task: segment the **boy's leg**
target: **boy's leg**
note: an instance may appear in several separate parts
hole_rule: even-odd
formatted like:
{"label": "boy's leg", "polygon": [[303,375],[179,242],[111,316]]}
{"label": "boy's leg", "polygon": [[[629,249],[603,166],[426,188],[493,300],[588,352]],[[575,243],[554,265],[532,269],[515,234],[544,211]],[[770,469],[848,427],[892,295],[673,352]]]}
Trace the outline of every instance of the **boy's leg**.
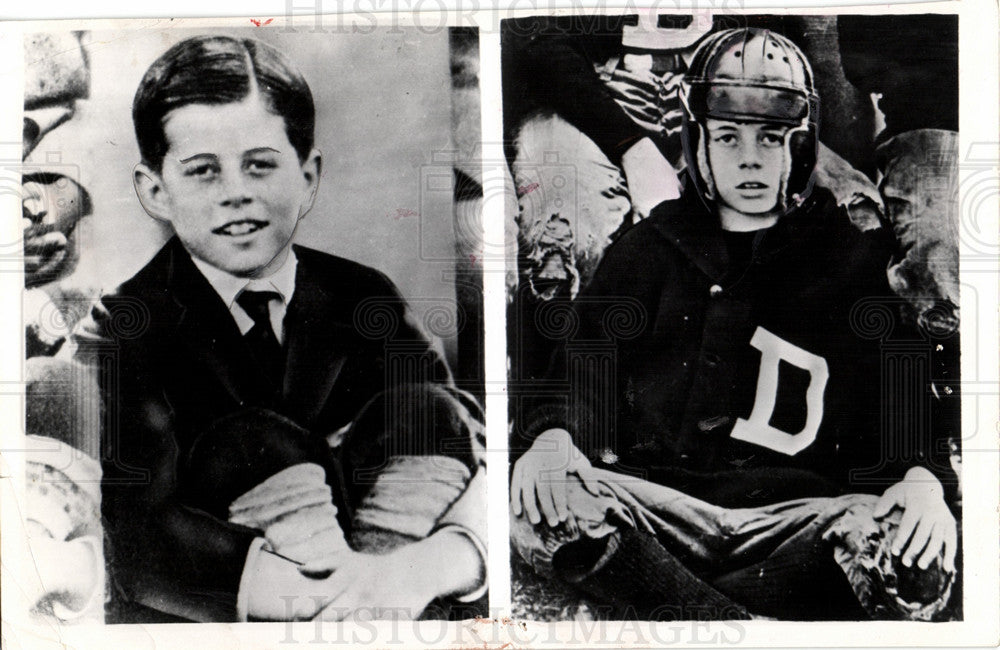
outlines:
{"label": "boy's leg", "polygon": [[898,508],[876,521],[871,514],[877,498],[865,495],[855,495],[858,499],[831,522],[823,538],[831,543],[834,557],[846,576],[866,613],[872,618],[882,620],[945,620],[956,615],[951,606],[957,573],[943,570],[944,550],[940,550],[936,558],[923,570],[916,565],[908,567],[903,564],[901,557],[892,555],[891,548],[904,512]]}
{"label": "boy's leg", "polygon": [[724,594],[753,603],[753,612],[783,620],[865,620],[869,619],[841,569],[834,560],[829,545],[818,539],[785,548],[761,561],[712,579],[712,583]]}
{"label": "boy's leg", "polygon": [[351,541],[356,550],[371,552],[387,551],[400,544],[426,537],[433,531],[444,513],[457,501],[481,465],[482,429],[478,407],[473,399],[456,389],[436,384],[407,384],[381,393],[364,405],[338,449],[349,506],[352,510]]}
{"label": "boy's leg", "polygon": [[260,530],[274,551],[295,561],[304,562],[339,553],[348,549],[339,519],[345,519],[336,505],[344,500],[338,489],[340,473],[325,441],[312,435],[285,417],[263,409],[248,409],[217,420],[196,439],[186,462],[182,464],[181,485],[185,486],[183,499],[222,520]]}
{"label": "boy's leg", "polygon": [[868,618],[843,570],[834,559],[835,546],[827,537],[827,531],[859,504],[873,503],[875,498],[867,495],[847,495],[842,497],[802,499],[758,508],[732,510],[731,540],[726,559],[714,573],[711,582],[723,593],[753,604],[756,613],[785,620],[863,620]]}
{"label": "boy's leg", "polygon": [[653,620],[750,618],[746,608],[720,593],[688,568],[688,564],[701,564],[711,557],[724,532],[715,507],[682,495],[687,512],[676,511],[685,523],[675,527],[675,542],[683,538],[687,543],[672,543],[657,536],[657,528],[667,529],[667,522],[656,522],[656,517],[617,483],[646,482],[597,469],[601,477],[601,495],[595,496],[585,490],[577,477],[570,475],[567,487],[568,507],[574,516],[554,528],[543,522],[533,526],[524,515],[511,518],[511,535],[514,548],[542,577],[562,579],[602,602],[616,607],[615,616]]}
{"label": "boy's leg", "polygon": [[[873,560],[884,556],[892,530],[881,530],[870,516],[876,497],[869,495],[846,495],[838,498],[804,499],[751,509],[722,509],[658,484],[595,469],[606,492],[597,498],[586,492],[574,476],[568,492],[575,519],[552,530],[543,523],[533,527],[523,518],[514,518],[511,535],[520,554],[542,575],[563,577],[580,584],[580,578],[605,581],[603,587],[581,584],[598,597],[633,599],[622,587],[635,590],[646,599],[646,613],[668,615],[671,607],[700,606],[701,614],[737,614],[719,606],[719,597],[751,605],[753,613],[793,619],[865,618],[869,616],[905,618],[917,611],[923,617],[935,615],[946,603],[951,580],[943,576],[911,576],[906,579],[923,589],[918,601],[892,610],[884,604],[895,605],[899,569]],[[625,578],[621,569],[602,572],[615,552],[621,554],[621,538],[638,557],[672,557],[682,562],[684,571],[663,572],[670,560],[633,565]],[[678,587],[658,594],[647,585],[655,566],[659,576],[672,579]],[[576,560],[568,571],[562,554]],[[656,539],[660,550],[650,551],[649,539]]]}
{"label": "boy's leg", "polygon": [[[362,408],[338,449],[352,515],[350,543],[356,551],[379,554],[427,537],[445,526],[454,526],[466,533],[485,554],[485,482],[482,478],[484,438],[481,409],[471,396],[452,387],[435,384],[408,384],[381,393]],[[424,613],[425,618],[465,618],[484,614],[486,606],[485,591],[462,599],[462,608],[453,599],[433,601]]]}
{"label": "boy's leg", "polygon": [[699,548],[691,543],[692,522],[712,522],[721,534],[715,536],[709,528],[701,536],[712,543],[704,548],[710,554],[695,559],[708,561],[705,565],[689,564],[722,593],[741,602],[751,603],[754,613],[786,619],[895,619],[930,620],[945,609],[954,576],[941,571],[943,554],[925,571],[903,567],[897,558],[890,557],[888,549],[898,527],[899,511],[877,522],[871,515],[878,496],[862,494],[850,494],[829,498],[806,498],[749,509],[719,509],[653,483],[630,481],[618,484],[647,511],[644,516],[656,529],[658,537],[669,548]]}

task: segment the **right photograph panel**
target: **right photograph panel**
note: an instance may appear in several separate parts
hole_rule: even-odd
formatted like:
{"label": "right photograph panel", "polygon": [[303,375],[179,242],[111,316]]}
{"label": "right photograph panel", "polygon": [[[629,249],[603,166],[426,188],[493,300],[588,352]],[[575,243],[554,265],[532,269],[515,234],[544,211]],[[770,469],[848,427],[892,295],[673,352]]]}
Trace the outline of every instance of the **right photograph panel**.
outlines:
{"label": "right photograph panel", "polygon": [[508,285],[512,617],[531,621],[720,619],[962,621],[962,521],[958,267],[958,18],[953,15],[741,15],[701,12],[692,14],[532,17],[504,20],[501,28],[506,155],[517,196],[506,219],[518,242]]}

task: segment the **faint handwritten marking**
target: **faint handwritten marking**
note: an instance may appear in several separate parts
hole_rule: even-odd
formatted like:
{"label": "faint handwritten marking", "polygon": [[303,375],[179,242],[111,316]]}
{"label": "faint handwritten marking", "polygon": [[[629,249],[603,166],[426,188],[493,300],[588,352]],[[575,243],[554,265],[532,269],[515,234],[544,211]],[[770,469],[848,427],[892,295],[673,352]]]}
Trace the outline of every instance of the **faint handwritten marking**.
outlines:
{"label": "faint handwritten marking", "polygon": [[401,208],[397,208],[394,214],[390,213],[386,216],[391,216],[396,220],[415,216],[419,216],[417,212],[411,209]]}
{"label": "faint handwritten marking", "polygon": [[522,197],[535,190],[541,187],[539,183],[535,182],[530,184],[518,187],[517,192],[518,196]]}

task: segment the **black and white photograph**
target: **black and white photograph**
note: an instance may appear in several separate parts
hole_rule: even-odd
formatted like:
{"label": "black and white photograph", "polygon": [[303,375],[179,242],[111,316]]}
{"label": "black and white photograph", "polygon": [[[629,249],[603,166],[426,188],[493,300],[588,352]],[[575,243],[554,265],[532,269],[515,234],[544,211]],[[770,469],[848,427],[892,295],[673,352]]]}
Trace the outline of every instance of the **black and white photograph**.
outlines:
{"label": "black and white photograph", "polygon": [[398,26],[342,35],[270,27],[271,21],[234,20],[217,28],[65,30],[25,34],[23,174],[26,495],[25,532],[38,577],[20,594],[36,619],[47,624],[419,619],[462,620],[487,613],[481,308],[481,273],[475,267],[480,189],[478,161],[471,165],[470,143],[479,140],[478,33],[472,28],[441,29],[432,34]]}
{"label": "black and white photograph", "polygon": [[1000,316],[1000,11],[995,0],[781,7],[754,0],[501,0],[248,0],[239,6],[207,0],[142,5],[103,0],[54,12],[40,0],[0,9],[0,250],[0,644],[4,649],[345,647],[475,649],[872,646],[987,647],[1000,639]]}
{"label": "black and white photograph", "polygon": [[506,154],[518,201],[508,218],[517,237],[516,279],[508,288],[508,354],[510,358],[512,607],[516,619],[962,621],[962,524],[958,198],[958,18],[954,15],[736,15],[705,10],[688,14],[534,16],[504,21],[501,31]]}

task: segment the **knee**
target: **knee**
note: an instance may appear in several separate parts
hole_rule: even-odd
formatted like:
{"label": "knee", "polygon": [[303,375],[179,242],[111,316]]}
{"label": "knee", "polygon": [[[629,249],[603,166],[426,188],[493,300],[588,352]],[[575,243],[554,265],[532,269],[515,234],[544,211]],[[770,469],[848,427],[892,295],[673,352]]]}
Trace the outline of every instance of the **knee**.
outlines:
{"label": "knee", "polygon": [[229,504],[238,497],[275,474],[291,466],[303,463],[315,463],[325,468],[328,462],[329,454],[325,441],[313,437],[310,433],[287,418],[268,410],[256,408],[239,411],[215,420],[197,435],[181,470],[187,496],[197,501],[199,506],[214,515],[226,518]]}
{"label": "knee", "polygon": [[512,546],[538,574],[549,578],[557,576],[564,577],[579,570],[579,566],[588,566],[599,556],[605,553],[608,542],[619,535],[621,527],[632,528],[626,508],[612,492],[608,491],[596,496],[587,491],[576,477],[572,477],[567,486],[567,503],[572,516],[555,526],[549,526],[544,519],[539,524],[532,524],[526,514],[516,515],[510,513],[510,533]]}
{"label": "knee", "polygon": [[481,459],[481,452],[485,442],[482,421],[482,413],[474,398],[456,389],[438,384],[422,383],[402,385],[379,393],[362,408],[345,438],[344,451],[352,466],[358,468],[384,465],[392,456],[425,456],[440,455],[460,460],[473,474]]}
{"label": "knee", "polygon": [[891,548],[902,518],[902,511],[897,509],[877,521],[870,516],[875,497],[868,497],[850,504],[841,517],[835,520],[823,537],[833,546],[834,558],[842,569],[864,609],[875,618],[891,618],[903,620],[937,620],[949,607],[956,573],[944,570],[944,549],[940,550],[937,556],[925,570],[916,565],[905,567],[901,557],[893,554]]}

